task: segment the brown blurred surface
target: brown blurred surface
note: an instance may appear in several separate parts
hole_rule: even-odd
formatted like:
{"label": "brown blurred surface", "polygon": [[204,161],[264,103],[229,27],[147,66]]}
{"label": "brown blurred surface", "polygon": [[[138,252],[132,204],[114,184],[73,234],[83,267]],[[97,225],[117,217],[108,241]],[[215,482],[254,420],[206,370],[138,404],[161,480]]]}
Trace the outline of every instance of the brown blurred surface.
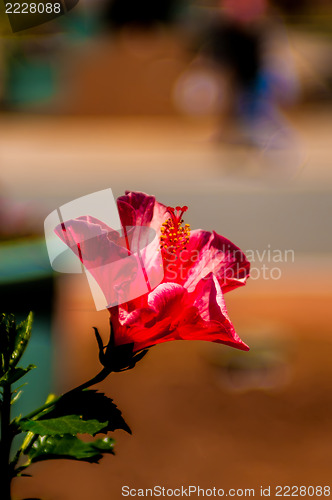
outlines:
{"label": "brown blurred surface", "polygon": [[180,38],[166,31],[147,33],[142,31],[130,32],[123,31],[116,39],[103,38],[90,45],[83,51],[74,47],[65,55],[66,69],[63,83],[66,102],[64,108],[66,113],[81,114],[104,115],[113,114],[118,115],[173,114],[175,110],[172,101],[172,89],[177,79],[188,63],[188,59],[183,42]]}
{"label": "brown blurred surface", "polygon": [[215,197],[226,191],[267,193],[329,191],[332,185],[330,135],[332,120],[331,106],[327,104],[298,109],[288,114],[298,140],[276,161],[269,164],[269,152],[273,158],[273,151],[253,149],[242,144],[218,143],[216,137],[218,122],[212,118],[120,117],[59,117],[3,114],[0,118],[1,183],[7,195],[20,200],[32,199],[50,210],[57,204],[96,190],[111,186],[116,195],[120,195],[125,189],[138,189],[161,196],[185,197],[211,192]]}
{"label": "brown blurred surface", "polygon": [[[254,356],[258,339],[272,351],[276,339],[285,365],[272,388],[234,391],[226,384],[222,364],[230,348],[200,343],[174,342],[155,347],[133,371],[112,376],[98,388],[114,399],[133,431],[132,436],[116,431],[116,456],[104,457],[100,466],[64,461],[37,464],[31,467],[32,478],[15,479],[13,490],[15,500],[32,497],[48,500],[120,500],[122,484],[141,489],[159,485],[172,488],[192,484],[202,487],[241,488],[258,488],[262,485],[329,485],[332,458],[331,399],[332,376],[330,218],[329,203],[332,188],[330,135],[331,115],[329,108],[295,112],[291,118],[303,141],[305,161],[299,165],[284,164],[272,171],[262,162],[260,152],[235,145],[216,144],[211,141],[215,125],[213,121],[154,119],[75,119],[38,117],[2,116],[0,123],[1,135],[2,183],[14,200],[34,200],[42,219],[62,203],[96,190],[111,186],[117,196],[126,188],[141,189],[154,194],[164,203],[189,204],[188,218],[193,227],[214,228],[244,248],[295,248],[295,262],[282,263],[282,280],[251,280],[246,287],[226,295],[230,316],[243,340],[250,344]],[[54,331],[57,392],[68,389],[94,375],[98,369],[97,350],[91,327],[98,326],[106,341],[108,320],[107,312],[96,313],[85,279],[60,276],[58,282],[58,298]],[[221,361],[216,367],[215,356]]]}
{"label": "brown blurred surface", "polygon": [[[105,36],[95,39],[91,44],[69,46],[62,55],[63,63],[60,74],[60,86],[52,108],[55,113],[61,112],[77,115],[113,115],[117,116],[152,115],[181,115],[181,107],[174,99],[174,92],[179,82],[179,78],[189,74],[196,68],[206,74],[211,73],[216,79],[217,73],[210,61],[201,62],[199,56],[195,59],[195,53],[188,49],[194,41],[186,40],[186,34],[180,30],[171,31],[159,29],[148,31],[126,29],[113,38]],[[297,29],[290,29],[284,37],[277,37],[273,44],[274,57],[285,62],[289,58],[300,83],[301,99],[316,97],[328,92],[330,78],[329,55],[331,51],[331,41],[330,37]],[[224,91],[222,86],[221,100],[225,99]],[[212,110],[208,109],[204,114],[211,114]],[[279,68],[282,73],[286,68]],[[232,98],[228,94],[226,100]]]}
{"label": "brown blurred surface", "polygon": [[[99,386],[120,408],[133,431],[132,436],[116,431],[116,457],[105,457],[99,466],[62,461],[37,464],[31,467],[32,478],[17,479],[14,486],[15,498],[19,499],[35,495],[45,500],[62,500],[121,499],[121,486],[128,485],[133,488],[147,488],[159,485],[171,488],[192,484],[207,488],[215,486],[221,488],[254,488],[258,491],[260,485],[329,485],[332,455],[332,437],[331,422],[332,408],[331,385],[332,379],[331,294],[316,295],[312,293],[289,296],[253,291],[249,286],[227,295],[226,300],[230,315],[241,336],[251,345],[254,355],[258,334],[267,346],[271,343],[271,328],[282,342],[288,374],[285,380],[282,373],[274,388],[262,390],[232,391],[224,385],[221,368],[212,363],[212,357],[224,355],[230,348],[197,342],[172,342],[153,348],[145,359],[132,371],[113,375]],[[106,341],[108,313],[94,311],[88,288],[81,277],[70,282],[64,277],[58,284],[61,299],[58,305],[56,354],[59,388],[65,390],[93,375],[98,368],[96,361],[96,347],[91,326],[98,326]]]}

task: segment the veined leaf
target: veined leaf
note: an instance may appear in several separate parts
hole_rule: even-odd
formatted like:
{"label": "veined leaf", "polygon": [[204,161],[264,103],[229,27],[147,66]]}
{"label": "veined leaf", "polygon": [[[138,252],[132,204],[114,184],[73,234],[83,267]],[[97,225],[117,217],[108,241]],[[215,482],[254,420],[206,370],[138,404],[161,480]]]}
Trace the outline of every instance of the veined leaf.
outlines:
{"label": "veined leaf", "polygon": [[22,356],[26,348],[31,336],[32,325],[33,319],[33,314],[34,313],[30,312],[27,318],[19,324],[16,328],[16,333],[13,350],[11,354],[10,362],[9,363],[11,367],[15,367]]}
{"label": "veined leaf", "polygon": [[9,384],[13,384],[14,383],[25,375],[30,371],[35,368],[37,367],[31,363],[27,368],[23,368],[19,367],[19,368],[10,369],[0,380],[0,386],[4,384],[5,383]]}
{"label": "veined leaf", "polygon": [[69,434],[73,435],[80,434],[89,434],[93,436],[95,435],[107,427],[108,421],[102,422],[95,420],[83,420],[79,415],[68,415],[60,417],[42,420],[24,420],[20,422],[20,426],[23,431],[30,431],[36,434],[49,436],[53,436]]}
{"label": "veined leaf", "polygon": [[14,396],[13,394],[10,404],[12,405],[15,404],[16,400],[17,402],[18,400],[21,396],[23,392],[24,391],[20,390],[16,392]]}
{"label": "veined leaf", "polygon": [[110,438],[98,439],[92,442],[85,442],[75,436],[69,435],[62,436],[39,436],[29,451],[28,455],[31,463],[49,459],[57,459],[64,458],[68,459],[79,460],[96,463],[101,459],[104,453],[109,453],[113,454],[114,441]]}
{"label": "veined leaf", "polygon": [[10,356],[13,351],[16,335],[16,330],[15,317],[11,314],[1,313],[0,316],[0,378],[8,371],[9,367]]}
{"label": "veined leaf", "polygon": [[78,415],[85,421],[95,420],[103,424],[101,431],[106,433],[118,429],[122,429],[131,434],[130,429],[123,418],[121,412],[109,397],[94,390],[84,390],[71,393],[67,396],[65,395],[55,402],[53,408],[44,415],[46,416],[41,415],[37,420],[41,422],[45,419],[55,419],[59,417]]}
{"label": "veined leaf", "polygon": [[15,317],[13,314],[0,313],[0,382],[4,381],[8,383],[8,373],[15,368],[18,362],[22,356],[30,339],[31,333],[33,315],[32,315],[31,311],[27,318],[23,322],[16,326]]}

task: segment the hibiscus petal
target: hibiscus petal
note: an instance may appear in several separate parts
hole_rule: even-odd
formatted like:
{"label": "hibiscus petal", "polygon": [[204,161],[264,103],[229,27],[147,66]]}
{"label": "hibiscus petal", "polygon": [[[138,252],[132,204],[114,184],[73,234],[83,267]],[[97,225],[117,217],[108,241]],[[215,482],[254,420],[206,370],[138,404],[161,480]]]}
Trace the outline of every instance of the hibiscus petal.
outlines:
{"label": "hibiscus petal", "polygon": [[141,226],[148,225],[160,233],[160,226],[167,216],[167,207],[164,205],[156,201],[154,196],[150,196],[141,192],[126,191],[125,195],[118,198],[118,203],[125,203],[130,206],[135,210],[135,222],[137,226]]}
{"label": "hibiscus petal", "polygon": [[134,192],[126,191],[125,195],[118,198],[118,202],[122,203],[124,202],[135,210],[135,217],[137,225],[148,225],[151,221],[153,216],[153,212],[155,201],[155,197],[147,195],[144,193],[138,192]]}
{"label": "hibiscus petal", "polygon": [[134,343],[134,352],[154,345],[174,340],[202,340],[225,344],[244,350],[248,350],[248,346],[241,341],[229,319],[220,286],[217,279],[211,273],[206,280],[201,280],[194,294],[189,294],[185,288],[175,283],[163,283],[147,296],[147,306],[135,310],[128,314],[121,312],[121,307],[117,310],[112,311],[112,321],[116,332],[115,337],[117,343]]}
{"label": "hibiscus petal", "polygon": [[89,269],[120,259],[128,255],[128,250],[119,244],[120,236],[118,232],[113,230],[101,221],[89,216],[85,216],[69,220],[64,223],[59,225],[55,228],[55,232],[59,237],[80,259],[83,264]]}
{"label": "hibiscus petal", "polygon": [[133,254],[126,247],[115,243],[124,243],[124,239],[120,237],[118,232],[114,231],[97,219],[87,216],[67,221],[56,227],[55,232],[71,249],[80,259],[88,272],[89,272],[96,282],[89,282],[94,287],[95,283],[99,286],[105,298],[106,304],[102,303],[98,308],[124,303],[148,292],[149,288],[141,264],[139,255]]}
{"label": "hibiscus petal", "polygon": [[[150,291],[162,281],[164,273],[160,248],[160,241],[159,239],[162,222],[168,217],[167,207],[155,201],[155,197],[141,192],[136,192],[126,191],[126,194],[118,199],[118,205],[121,220],[123,224],[128,223],[135,220],[136,227],[135,230],[136,239],[139,243],[140,255],[140,263],[146,278],[147,285]],[[156,231],[156,236],[152,242],[149,238],[148,232],[146,230],[146,226]]]}
{"label": "hibiscus petal", "polygon": [[[137,308],[130,313],[126,313],[122,307],[112,309],[111,314],[112,324],[114,325],[115,337],[117,343],[134,343],[134,351],[149,347],[156,344],[168,341],[181,339],[181,331],[178,327],[192,307],[188,299],[188,292],[182,287],[174,283],[163,283],[157,287],[154,291],[148,294],[146,306],[139,309]],[[197,316],[197,312],[195,308],[195,316]]]}
{"label": "hibiscus petal", "polygon": [[194,293],[196,297],[194,304],[197,308],[201,317],[208,327],[206,331],[206,340],[222,343],[244,350],[249,350],[249,348],[240,338],[237,334],[229,318],[224,299],[222,290],[216,277],[211,272],[205,279],[200,281]]}
{"label": "hibiscus petal", "polygon": [[206,277],[211,271],[215,274],[224,293],[244,284],[249,276],[250,264],[241,250],[229,240],[221,236],[214,232],[212,233],[200,230],[192,231],[186,254],[180,255],[180,260],[182,284],[192,293],[200,280]]}
{"label": "hibiscus petal", "polygon": [[130,204],[123,200],[124,199],[119,198],[117,201],[118,210],[120,219],[121,221],[122,227],[133,226],[137,225],[136,224],[136,212],[134,208]]}
{"label": "hibiscus petal", "polygon": [[148,295],[148,306],[152,309],[157,313],[165,316],[173,314],[178,314],[180,309],[180,303],[184,296],[188,294],[187,290],[183,287],[175,283],[163,283]]}

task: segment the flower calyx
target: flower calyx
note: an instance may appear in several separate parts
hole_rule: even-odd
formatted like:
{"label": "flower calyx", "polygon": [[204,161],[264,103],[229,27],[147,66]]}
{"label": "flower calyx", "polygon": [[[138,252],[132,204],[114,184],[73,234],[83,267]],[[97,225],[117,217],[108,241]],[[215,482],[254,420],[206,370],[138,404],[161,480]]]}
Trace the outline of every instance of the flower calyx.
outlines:
{"label": "flower calyx", "polygon": [[134,368],[137,362],[141,360],[147,353],[149,349],[144,349],[133,353],[134,343],[130,343],[121,345],[115,345],[112,325],[110,322],[110,340],[107,346],[104,346],[102,339],[97,328],[93,327],[99,349],[99,359],[101,364],[107,369],[109,373],[114,372],[119,372],[128,370]]}

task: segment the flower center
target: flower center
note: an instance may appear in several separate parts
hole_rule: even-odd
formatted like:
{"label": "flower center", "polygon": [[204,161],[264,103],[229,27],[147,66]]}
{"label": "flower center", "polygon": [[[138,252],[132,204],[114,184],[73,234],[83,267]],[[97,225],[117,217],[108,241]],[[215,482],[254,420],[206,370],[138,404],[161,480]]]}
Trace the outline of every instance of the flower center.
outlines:
{"label": "flower center", "polygon": [[190,234],[190,224],[183,224],[184,222],[182,218],[183,213],[188,210],[188,206],[181,207],[177,206],[175,209],[171,207],[167,207],[170,217],[161,225],[160,247],[164,252],[175,253],[181,252],[181,251],[186,249],[186,246],[189,240]]}

